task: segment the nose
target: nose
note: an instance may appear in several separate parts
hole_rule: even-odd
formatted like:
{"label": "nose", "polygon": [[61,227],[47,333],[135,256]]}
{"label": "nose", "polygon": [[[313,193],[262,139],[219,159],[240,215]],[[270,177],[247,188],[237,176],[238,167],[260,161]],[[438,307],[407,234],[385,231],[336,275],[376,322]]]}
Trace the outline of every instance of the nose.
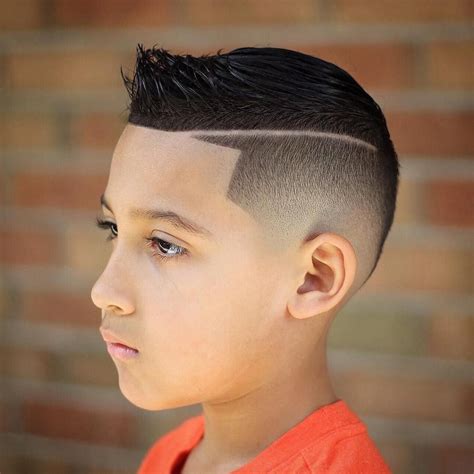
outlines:
{"label": "nose", "polygon": [[110,261],[103,272],[92,287],[90,295],[95,306],[102,310],[102,315],[105,313],[120,315],[127,315],[132,314],[135,310],[132,297],[130,293],[130,285],[125,284],[125,279],[120,277],[119,268],[114,266]]}

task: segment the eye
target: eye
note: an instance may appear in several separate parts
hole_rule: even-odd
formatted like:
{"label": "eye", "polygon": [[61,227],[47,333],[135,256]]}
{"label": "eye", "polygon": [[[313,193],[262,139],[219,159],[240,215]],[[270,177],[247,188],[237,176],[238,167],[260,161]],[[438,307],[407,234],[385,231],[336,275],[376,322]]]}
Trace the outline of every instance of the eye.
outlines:
{"label": "eye", "polygon": [[[153,256],[155,256],[163,260],[174,258],[185,255],[189,252],[185,248],[156,237],[152,237],[150,238],[146,238],[147,244],[145,244],[153,249],[157,248],[163,253],[153,252]],[[106,239],[107,241],[115,239],[118,235],[117,225],[115,223],[104,220],[97,216],[96,221],[97,226],[102,229],[108,229],[110,232]],[[174,252],[168,253],[172,248],[176,249]]]}
{"label": "eye", "polygon": [[[160,253],[154,252],[153,255],[164,260],[169,259],[174,257],[174,258],[185,255],[188,251],[182,247],[169,242],[165,240],[154,237],[150,238],[146,238],[148,246],[154,249],[155,245],[161,252],[164,247],[164,255]],[[170,254],[167,253],[171,248],[178,249]]]}
{"label": "eye", "polygon": [[106,240],[110,240],[114,239],[117,235],[117,231],[113,232],[112,228],[114,225],[116,229],[116,224],[113,223],[108,221],[103,220],[99,217],[97,215],[96,219],[96,223],[98,227],[102,229],[106,229],[110,230],[111,233],[107,236]]}

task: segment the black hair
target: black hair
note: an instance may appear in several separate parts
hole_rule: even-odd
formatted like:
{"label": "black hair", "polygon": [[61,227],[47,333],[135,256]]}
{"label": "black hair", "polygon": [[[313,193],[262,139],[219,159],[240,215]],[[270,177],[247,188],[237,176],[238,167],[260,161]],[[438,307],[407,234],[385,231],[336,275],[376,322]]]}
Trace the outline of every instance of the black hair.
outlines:
{"label": "black hair", "polygon": [[133,80],[120,72],[130,98],[128,123],[168,131],[193,131],[192,137],[222,146],[238,148],[241,152],[230,181],[227,196],[261,222],[271,236],[289,244],[296,238],[302,241],[324,232],[334,232],[347,238],[355,249],[358,263],[355,290],[366,282],[376,267],[394,218],[399,177],[399,162],[381,108],[350,74],[331,62],[293,50],[271,47],[242,47],[223,54],[221,48],[217,53],[198,56],[173,54],[162,48],[145,49],[139,43]]}

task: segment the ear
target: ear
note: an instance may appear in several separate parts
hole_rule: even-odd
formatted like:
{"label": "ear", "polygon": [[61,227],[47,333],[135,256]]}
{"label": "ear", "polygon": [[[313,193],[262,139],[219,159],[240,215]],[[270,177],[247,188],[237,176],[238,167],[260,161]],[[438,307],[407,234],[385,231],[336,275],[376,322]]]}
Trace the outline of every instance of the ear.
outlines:
{"label": "ear", "polygon": [[347,294],[354,281],[357,267],[357,263],[355,251],[349,241],[340,235],[332,233],[323,233],[303,244],[297,253],[300,263],[297,270],[297,278],[299,282],[303,281],[290,298],[287,305],[289,313],[296,318],[302,319],[311,317],[328,311],[335,307]]}

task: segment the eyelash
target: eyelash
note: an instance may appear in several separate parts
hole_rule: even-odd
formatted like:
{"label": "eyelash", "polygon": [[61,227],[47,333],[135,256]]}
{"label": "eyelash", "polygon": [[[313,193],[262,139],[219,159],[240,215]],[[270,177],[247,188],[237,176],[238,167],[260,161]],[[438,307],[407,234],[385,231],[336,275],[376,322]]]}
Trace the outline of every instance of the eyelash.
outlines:
{"label": "eyelash", "polygon": [[[165,243],[169,245],[178,249],[177,253],[171,256],[165,256],[157,252],[153,252],[153,256],[155,256],[164,261],[173,258],[177,258],[185,255],[189,252],[185,248],[169,242],[165,240],[154,237],[151,238],[146,238],[147,243],[146,245],[153,249],[153,244]],[[101,219],[100,217],[96,217],[96,224],[99,228],[103,229],[107,229],[111,232],[106,239],[107,241],[115,239],[117,236],[112,234],[112,226],[117,224]]]}

